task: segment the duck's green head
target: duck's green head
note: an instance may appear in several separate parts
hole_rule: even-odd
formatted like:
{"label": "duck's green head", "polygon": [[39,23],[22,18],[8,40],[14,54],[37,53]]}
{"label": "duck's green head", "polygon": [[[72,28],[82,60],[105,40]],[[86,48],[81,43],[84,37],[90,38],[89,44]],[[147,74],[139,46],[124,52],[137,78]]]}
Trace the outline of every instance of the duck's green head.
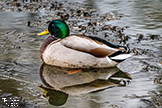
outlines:
{"label": "duck's green head", "polygon": [[66,24],[67,23],[62,20],[59,19],[51,21],[47,29],[44,31],[38,34],[38,36],[46,35],[47,34],[51,34],[58,38],[64,38],[68,36],[69,36],[70,32],[68,25]]}

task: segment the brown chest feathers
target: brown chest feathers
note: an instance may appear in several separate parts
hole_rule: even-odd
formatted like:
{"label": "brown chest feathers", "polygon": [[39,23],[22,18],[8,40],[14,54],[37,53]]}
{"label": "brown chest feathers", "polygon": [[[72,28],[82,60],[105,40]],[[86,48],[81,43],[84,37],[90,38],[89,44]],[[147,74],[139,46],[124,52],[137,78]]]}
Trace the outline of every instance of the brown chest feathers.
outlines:
{"label": "brown chest feathers", "polygon": [[45,39],[45,40],[42,44],[40,50],[40,55],[43,61],[42,55],[45,50],[50,43],[58,39],[54,38],[54,36],[49,36],[49,37]]}

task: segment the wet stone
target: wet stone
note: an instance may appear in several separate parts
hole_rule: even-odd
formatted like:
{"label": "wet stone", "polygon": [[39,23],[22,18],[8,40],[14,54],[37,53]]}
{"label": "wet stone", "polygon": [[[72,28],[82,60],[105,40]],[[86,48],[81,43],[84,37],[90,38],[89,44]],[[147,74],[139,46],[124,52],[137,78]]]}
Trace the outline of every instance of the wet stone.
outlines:
{"label": "wet stone", "polygon": [[29,20],[28,23],[28,27],[29,27],[31,22]]}
{"label": "wet stone", "polygon": [[157,39],[158,40],[160,36],[161,35],[153,35],[151,34],[149,35],[150,39],[154,40]]}

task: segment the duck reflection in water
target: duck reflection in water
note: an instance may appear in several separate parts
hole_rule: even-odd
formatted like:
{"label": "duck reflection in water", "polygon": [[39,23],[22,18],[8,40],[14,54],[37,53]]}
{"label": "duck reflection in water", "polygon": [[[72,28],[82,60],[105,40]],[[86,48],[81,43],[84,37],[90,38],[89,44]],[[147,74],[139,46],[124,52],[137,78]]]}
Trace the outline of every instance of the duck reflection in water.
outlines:
{"label": "duck reflection in water", "polygon": [[75,71],[72,69],[63,69],[59,67],[47,65],[48,64],[42,64],[41,68],[40,69],[40,76],[43,83],[46,87],[42,86],[38,86],[45,92],[44,97],[49,97],[49,103],[56,106],[60,106],[66,103],[68,96],[69,95],[76,96],[99,91],[113,87],[118,86],[125,86],[129,83],[132,78],[131,77],[128,73],[122,71],[115,67],[113,68],[91,69],[82,69],[80,72],[72,74],[69,74],[69,71]]}

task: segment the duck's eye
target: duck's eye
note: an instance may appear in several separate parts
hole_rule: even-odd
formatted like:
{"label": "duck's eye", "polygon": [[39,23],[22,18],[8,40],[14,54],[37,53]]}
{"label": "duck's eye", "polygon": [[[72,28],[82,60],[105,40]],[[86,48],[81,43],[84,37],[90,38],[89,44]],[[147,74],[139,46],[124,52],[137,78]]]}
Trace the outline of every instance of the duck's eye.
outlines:
{"label": "duck's eye", "polygon": [[56,25],[54,24],[50,25],[52,26]]}

